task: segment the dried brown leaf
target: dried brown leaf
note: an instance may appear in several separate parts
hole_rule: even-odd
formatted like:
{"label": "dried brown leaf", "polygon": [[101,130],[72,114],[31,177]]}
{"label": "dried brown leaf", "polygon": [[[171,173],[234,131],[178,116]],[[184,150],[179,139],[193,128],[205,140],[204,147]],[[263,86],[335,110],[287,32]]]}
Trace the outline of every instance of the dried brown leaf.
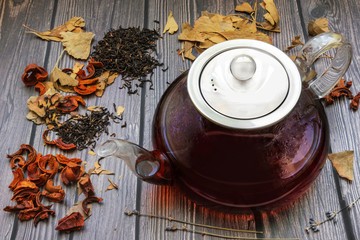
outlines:
{"label": "dried brown leaf", "polygon": [[328,154],[328,156],[332,163],[334,167],[337,171],[340,176],[347,179],[352,181],[354,179],[353,174],[353,157],[354,151],[343,151],[345,152],[340,152],[336,153]]}
{"label": "dried brown leaf", "polygon": [[[278,25],[280,21],[279,14],[274,2],[272,1],[274,0],[264,0],[260,5],[268,12],[272,19],[274,24],[271,25]],[[265,16],[266,14],[263,16],[271,23]]]}
{"label": "dried brown leaf", "polygon": [[235,11],[242,12],[250,13],[254,12],[254,10],[249,3],[245,2],[240,5],[237,5],[235,9]]}
{"label": "dried brown leaf", "polygon": [[52,41],[62,41],[63,37],[62,39],[61,33],[66,32],[81,32],[82,30],[81,28],[85,26],[85,22],[83,18],[79,17],[74,17],[62,25],[55,28],[51,30],[40,32],[23,25],[24,27],[30,30],[30,33],[32,33],[36,35],[45,40]]}
{"label": "dried brown leaf", "polygon": [[110,183],[106,190],[105,191],[105,192],[113,189],[118,189],[118,185],[117,185],[110,180],[110,178],[108,178],[108,180]]}
{"label": "dried brown leaf", "polygon": [[92,38],[96,35],[91,32],[74,33],[72,32],[64,32],[60,34],[63,38],[62,42],[64,46],[66,51],[72,56],[77,59],[82,59],[86,60],[89,56],[90,52]]}
{"label": "dried brown leaf", "polygon": [[234,32],[223,32],[218,34],[220,34],[228,40],[237,39],[253,39],[262,41],[272,44],[272,38],[269,36],[263,33],[259,32],[254,33],[237,31],[232,31]]}
{"label": "dried brown leaf", "polygon": [[304,44],[301,40],[301,39],[300,35],[296,36],[295,36],[291,43],[292,44],[284,49],[285,51],[286,52],[287,52],[292,49],[300,45],[303,46]]}
{"label": "dried brown leaf", "polygon": [[167,21],[166,25],[165,25],[163,33],[169,32],[169,34],[174,34],[177,30],[178,32],[178,25],[175,20],[173,16],[173,15],[172,11],[170,11]]}
{"label": "dried brown leaf", "polygon": [[328,20],[325,18],[320,18],[313,21],[309,21],[308,26],[308,31],[309,35],[313,36],[317,35],[321,33],[328,32],[330,31],[328,27]]}

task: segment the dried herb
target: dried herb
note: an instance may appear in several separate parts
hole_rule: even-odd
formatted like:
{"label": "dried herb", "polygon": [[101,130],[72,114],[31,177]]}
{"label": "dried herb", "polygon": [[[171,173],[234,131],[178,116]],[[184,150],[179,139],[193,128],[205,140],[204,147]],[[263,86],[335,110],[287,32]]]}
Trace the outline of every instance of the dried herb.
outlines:
{"label": "dried herb", "polygon": [[[97,61],[101,61],[104,65],[103,70],[113,72],[120,74],[125,82],[126,83],[122,86],[127,88],[129,94],[133,94],[137,92],[132,90],[131,81],[136,79],[140,81],[140,88],[143,84],[144,80],[139,78],[145,78],[148,74],[152,74],[154,69],[158,66],[164,65],[154,58],[151,54],[156,51],[156,41],[160,36],[158,32],[154,30],[135,28],[136,27],[126,28],[119,27],[119,29],[112,29],[104,35],[103,39],[98,42],[94,49],[93,53],[90,55]],[[149,81],[152,83],[151,79]]]}
{"label": "dried herb", "polygon": [[308,32],[310,36],[314,36],[319,34],[321,33],[328,32],[330,31],[328,27],[328,20],[325,18],[320,18],[313,21],[309,21],[308,26]]}
{"label": "dried herb", "polygon": [[191,60],[195,60],[195,56],[192,53],[194,48],[200,53],[206,49],[218,43],[233,39],[254,39],[266,42],[272,44],[272,39],[267,35],[257,31],[257,24],[256,19],[247,19],[233,15],[225,16],[204,11],[203,11],[200,18],[196,20],[193,28],[188,22],[182,23],[182,31],[178,38],[182,43],[182,48],[178,51],[178,55]]}
{"label": "dried herb", "polygon": [[230,231],[235,232],[254,233],[264,233],[260,231],[244,230],[236,229],[226,228],[208,225],[196,223],[189,222],[182,220],[176,219],[171,217],[159,216],[151,214],[141,213],[140,211],[136,210],[131,210],[127,211],[127,208],[125,208],[124,213],[127,216],[133,216],[133,215],[141,217],[141,216],[144,217],[154,218],[166,220],[172,222],[177,222],[182,224],[186,224],[199,227],[214,229]]}
{"label": "dried herb", "polygon": [[89,57],[90,53],[91,43],[92,39],[96,35],[91,32],[83,32],[79,33],[69,32],[63,32],[61,34],[63,46],[64,46],[66,51],[72,56],[77,59],[81,59],[85,60]]}
{"label": "dried herb", "polygon": [[343,151],[345,152],[340,152],[336,153],[328,154],[328,157],[337,171],[340,176],[347,179],[351,181],[354,180],[353,171],[353,159],[354,151]]}
{"label": "dried herb", "polygon": [[346,96],[350,99],[354,98],[353,97],[350,88],[352,85],[352,81],[346,82],[346,85],[344,79],[341,79],[334,89],[327,95],[325,96],[324,97],[326,105],[330,105],[334,103],[334,98],[338,98],[342,96]]}
{"label": "dried herb", "polygon": [[[31,145],[26,144],[22,144],[19,150],[12,154],[6,155],[10,160],[10,165],[13,170],[14,178],[9,187],[14,193],[11,199],[17,203],[15,206],[7,206],[3,210],[14,213],[18,213],[18,219],[24,221],[33,219],[34,226],[36,227],[39,221],[46,219],[51,215],[55,214],[55,210],[50,210],[51,206],[52,205],[46,206],[41,203],[43,195],[50,201],[57,202],[62,202],[65,196],[65,191],[59,186],[53,186],[53,182],[51,179],[57,174],[60,164],[55,156],[49,154],[44,156],[36,151]],[[45,184],[45,190],[41,192],[40,188]],[[27,153],[27,162],[23,154]],[[27,173],[27,178],[25,178],[25,173]]]}
{"label": "dried herb", "polygon": [[249,13],[249,14],[253,12],[254,12],[254,10],[249,3],[245,2],[244,1],[241,5],[237,5],[235,9],[235,11],[244,12]]}
{"label": "dried herb", "polygon": [[85,22],[83,18],[79,17],[73,17],[62,25],[50,30],[44,32],[40,32],[23,25],[26,28],[30,30],[30,33],[32,33],[45,40],[52,41],[62,41],[62,38],[61,33],[66,32],[83,32],[82,28],[85,26]]}
{"label": "dried herb", "polygon": [[[61,141],[66,144],[71,144],[75,146],[78,150],[82,150],[88,147],[95,148],[96,142],[100,137],[102,133],[108,134],[108,127],[110,124],[110,120],[116,122],[121,119],[110,112],[106,108],[102,107],[97,111],[93,111],[89,114],[73,116],[60,125],[53,128],[51,131],[55,132]],[[45,141],[46,144],[50,141]]]}
{"label": "dried herb", "polygon": [[320,229],[319,227],[323,224],[327,222],[332,221],[335,223],[337,222],[336,217],[338,214],[347,209],[350,210],[360,199],[360,197],[359,197],[345,207],[337,211],[329,211],[325,212],[326,218],[326,219],[320,222],[315,220],[314,218],[310,218],[309,221],[310,226],[306,228],[305,229],[306,232],[309,233],[311,229],[313,232],[317,232],[321,230]]}
{"label": "dried herb", "polygon": [[169,34],[174,34],[178,29],[178,25],[175,20],[173,16],[173,15],[172,11],[170,11],[167,21],[166,25],[165,25],[163,33],[169,32]]}

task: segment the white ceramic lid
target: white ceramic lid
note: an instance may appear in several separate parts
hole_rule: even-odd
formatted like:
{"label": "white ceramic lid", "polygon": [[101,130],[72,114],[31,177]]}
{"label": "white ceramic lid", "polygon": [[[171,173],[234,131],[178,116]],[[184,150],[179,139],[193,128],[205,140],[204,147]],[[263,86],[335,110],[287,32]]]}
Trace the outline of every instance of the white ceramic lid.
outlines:
{"label": "white ceramic lid", "polygon": [[255,40],[238,39],[224,42],[213,46],[201,54],[194,62],[189,72],[188,79],[188,92],[193,103],[202,115],[214,122],[220,125],[233,128],[244,129],[251,129],[262,128],[276,123],[282,119],[291,111],[298,101],[301,91],[301,79],[297,67],[287,55],[277,48],[269,44]]}

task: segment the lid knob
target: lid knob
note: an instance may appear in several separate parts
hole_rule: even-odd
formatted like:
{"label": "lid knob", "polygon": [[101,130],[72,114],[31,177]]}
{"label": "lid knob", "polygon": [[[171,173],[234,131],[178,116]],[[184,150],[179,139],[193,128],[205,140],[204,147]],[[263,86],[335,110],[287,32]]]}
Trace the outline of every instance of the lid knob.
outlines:
{"label": "lid knob", "polygon": [[236,56],[231,62],[230,66],[230,70],[233,76],[238,80],[243,81],[248,80],[252,78],[256,70],[256,66],[255,62],[252,57],[248,56],[249,55],[241,54],[243,55]]}

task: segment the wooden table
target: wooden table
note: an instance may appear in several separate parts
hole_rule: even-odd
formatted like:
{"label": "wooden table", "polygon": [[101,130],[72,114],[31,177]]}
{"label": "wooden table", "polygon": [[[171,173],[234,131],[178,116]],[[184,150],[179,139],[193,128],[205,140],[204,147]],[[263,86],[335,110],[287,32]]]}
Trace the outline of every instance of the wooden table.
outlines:
{"label": "wooden table", "polygon": [[[66,197],[63,203],[56,203],[53,207],[57,215],[34,227],[32,221],[20,222],[15,215],[0,210],[0,238],[5,239],[141,239],[218,239],[214,237],[180,231],[174,232],[165,232],[165,227],[175,224],[161,219],[129,217],[123,214],[124,207],[158,215],[171,217],[197,223],[233,228],[263,231],[257,237],[315,239],[360,239],[360,204],[356,205],[349,211],[344,211],[338,217],[337,225],[330,221],[322,225],[319,232],[307,234],[304,229],[308,226],[309,217],[313,217],[319,221],[325,219],[325,212],[339,210],[360,196],[360,172],[359,155],[360,111],[354,112],[349,109],[348,100],[343,99],[326,108],[330,129],[331,143],[330,152],[349,150],[355,150],[354,173],[356,179],[352,182],[340,179],[329,160],[310,190],[297,201],[286,207],[276,211],[268,212],[250,208],[250,213],[244,214],[223,213],[196,205],[177,190],[169,187],[151,185],[140,181],[134,176],[122,161],[112,158],[103,161],[102,165],[104,169],[115,171],[115,176],[110,176],[113,181],[119,185],[119,190],[105,191],[108,184],[107,175],[92,175],[92,180],[98,196],[104,199],[102,205],[94,204],[92,216],[85,222],[85,228],[81,231],[68,234],[60,234],[54,230],[58,220],[63,217],[72,204],[83,198],[77,195],[76,186],[65,187]],[[94,32],[96,42],[111,28],[136,26],[163,29],[171,9],[179,24],[189,21],[192,25],[204,10],[225,15],[234,13],[234,8],[241,1],[147,0],[118,0],[64,0],[60,1],[54,0],[0,0],[0,74],[0,146],[2,159],[0,163],[1,185],[1,208],[13,204],[10,200],[12,193],[7,187],[13,178],[6,155],[15,152],[22,143],[32,144],[38,152],[45,154],[55,154],[61,151],[44,145],[40,136],[46,127],[42,125],[36,125],[24,118],[28,111],[26,102],[29,97],[37,94],[33,87],[25,87],[20,79],[26,65],[35,62],[50,72],[63,48],[60,43],[43,41],[31,34],[26,34],[22,24],[38,30],[44,31],[60,25],[75,15],[85,18],[87,31]],[[162,94],[174,79],[191,66],[191,62],[182,60],[177,54],[180,44],[176,38],[180,31],[174,35],[165,34],[157,43],[158,57],[169,68],[165,73],[158,67],[153,76],[154,90],[149,90],[148,85],[141,90],[138,95],[128,95],[125,89],[120,90],[120,79],[107,88],[102,98],[86,97],[87,106],[97,105],[112,108],[113,103],[125,106],[124,120],[128,123],[125,129],[113,123],[109,133],[116,132],[118,137],[137,143],[151,149],[151,125],[155,108]],[[360,92],[360,77],[358,64],[360,41],[358,35],[360,12],[359,2],[354,0],[337,1],[333,0],[291,0],[276,0],[281,20],[281,33],[270,33],[274,41],[274,45],[282,49],[289,45],[294,36],[300,35],[307,39],[307,22],[325,16],[329,21],[330,29],[341,33],[348,38],[353,46],[353,61],[345,76],[346,80],[353,80],[352,93]],[[89,169],[99,157],[89,155],[86,150],[65,155],[84,159]],[[66,56],[59,67],[71,67],[75,61]],[[233,236],[256,237],[251,234],[229,233]],[[98,142],[103,142],[109,137],[104,134]],[[212,230],[218,234],[230,234],[220,230]],[[61,183],[58,176],[54,183]],[[159,26],[154,20],[161,21]]]}

